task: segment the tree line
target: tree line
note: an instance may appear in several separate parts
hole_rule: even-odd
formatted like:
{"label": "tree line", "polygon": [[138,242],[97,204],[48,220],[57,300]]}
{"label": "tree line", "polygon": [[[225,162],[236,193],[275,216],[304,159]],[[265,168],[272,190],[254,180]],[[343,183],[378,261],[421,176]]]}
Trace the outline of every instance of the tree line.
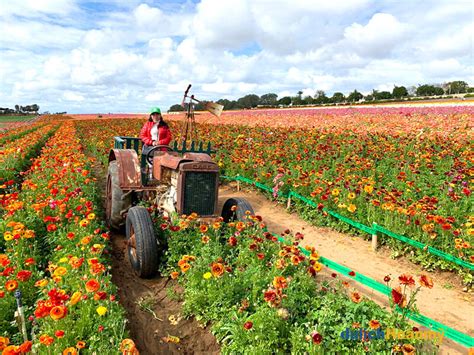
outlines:
{"label": "tree line", "polygon": [[[312,105],[333,104],[352,103],[364,101],[365,102],[374,102],[384,100],[400,100],[404,99],[431,96],[449,95],[474,92],[474,88],[469,86],[465,81],[453,81],[448,83],[434,85],[426,84],[416,87],[394,86],[393,91],[379,91],[374,89],[371,93],[364,95],[357,90],[355,90],[346,96],[341,92],[336,92],[331,96],[327,96],[324,90],[317,90],[315,96],[303,96],[303,91],[298,91],[296,96],[287,96],[280,98],[274,93],[268,93],[261,96],[254,94],[249,94],[236,100],[220,99],[215,102],[224,105],[224,110],[241,109],[247,109],[259,107],[272,107],[289,106]],[[169,111],[182,111],[185,109],[179,104],[175,104],[170,107]],[[195,110],[203,110],[206,102],[204,101],[195,105]]]}
{"label": "tree line", "polygon": [[16,114],[19,115],[38,114],[39,109],[40,109],[39,105],[35,104],[31,104],[33,105],[20,106],[22,105],[15,105],[15,109],[8,108],[4,108],[0,107],[0,115]]}

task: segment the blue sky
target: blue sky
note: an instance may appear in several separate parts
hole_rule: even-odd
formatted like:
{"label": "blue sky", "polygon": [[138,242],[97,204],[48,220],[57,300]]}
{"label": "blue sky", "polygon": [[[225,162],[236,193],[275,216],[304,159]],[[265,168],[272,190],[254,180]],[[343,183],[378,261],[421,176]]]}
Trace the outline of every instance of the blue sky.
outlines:
{"label": "blue sky", "polygon": [[38,103],[43,111],[65,111],[74,113],[119,112],[145,112],[152,106],[168,107],[180,101],[187,84],[193,83],[193,92],[198,98],[216,100],[220,98],[235,99],[250,93],[262,95],[273,91],[281,97],[303,91],[305,95],[314,95],[317,90],[323,90],[329,95],[336,91],[348,93],[356,89],[366,94],[374,89],[391,91],[394,85],[416,86],[424,83],[435,84],[453,80],[464,80],[474,86],[473,3],[468,0],[387,1],[383,0],[234,0],[172,1],[110,0],[24,0],[20,1],[0,0],[0,107]]}

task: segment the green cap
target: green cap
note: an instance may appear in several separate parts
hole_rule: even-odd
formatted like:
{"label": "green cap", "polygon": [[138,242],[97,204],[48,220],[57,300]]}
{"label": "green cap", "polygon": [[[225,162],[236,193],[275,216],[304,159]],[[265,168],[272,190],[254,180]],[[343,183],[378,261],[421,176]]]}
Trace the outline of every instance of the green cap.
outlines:
{"label": "green cap", "polygon": [[157,113],[161,114],[161,111],[159,107],[153,107],[152,109],[151,107],[150,114]]}

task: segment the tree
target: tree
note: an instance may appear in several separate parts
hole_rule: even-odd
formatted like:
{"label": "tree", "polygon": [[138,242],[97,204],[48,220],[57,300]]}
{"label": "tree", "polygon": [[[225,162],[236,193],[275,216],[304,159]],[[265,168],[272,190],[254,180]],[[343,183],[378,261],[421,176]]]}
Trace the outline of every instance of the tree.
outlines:
{"label": "tree", "polygon": [[348,101],[351,102],[356,102],[362,99],[363,97],[363,95],[359,92],[357,90],[353,90],[355,91],[351,92],[347,98]]}
{"label": "tree", "polygon": [[322,90],[317,90],[313,102],[316,104],[323,104],[328,102],[329,100],[324,91]]}
{"label": "tree", "polygon": [[39,105],[35,104],[34,104],[30,106],[32,107],[31,108],[34,113],[35,111],[35,115],[36,113],[37,115],[40,108]]}
{"label": "tree", "polygon": [[15,106],[15,112],[18,113],[20,112],[20,107],[17,103]]}
{"label": "tree", "polygon": [[393,98],[397,98],[400,99],[400,98],[408,96],[408,89],[407,91],[406,87],[402,86],[399,87],[395,86],[392,92],[392,94]]}
{"label": "tree", "polygon": [[308,105],[310,105],[314,103],[314,101],[313,97],[312,97],[308,95],[309,96],[307,96],[302,99],[302,103]]}
{"label": "tree", "polygon": [[169,109],[170,112],[177,112],[184,111],[184,107],[179,104],[176,104],[172,105]]}
{"label": "tree", "polygon": [[257,106],[259,102],[260,99],[258,95],[253,94],[249,94],[237,100],[237,103],[240,108],[252,108]]}
{"label": "tree", "polygon": [[291,97],[285,96],[287,97],[284,97],[278,100],[278,104],[281,105],[287,106],[291,104],[292,100]]}
{"label": "tree", "polygon": [[271,106],[275,106],[277,102],[278,95],[273,93],[269,93],[261,96],[259,102],[260,105]]}
{"label": "tree", "polygon": [[453,81],[445,84],[446,89],[445,90],[446,94],[451,94],[466,93],[469,87],[469,85],[464,81]]}
{"label": "tree", "polygon": [[330,100],[335,103],[340,103],[344,101],[345,101],[345,97],[343,93],[339,92],[335,92]]}
{"label": "tree", "polygon": [[429,85],[425,84],[420,86],[416,89],[416,95],[419,96],[425,96],[442,95],[444,94],[444,90],[440,87],[437,87],[433,85]]}
{"label": "tree", "polygon": [[364,99],[366,100],[364,101],[372,101],[374,100],[374,96],[371,94],[367,94],[369,95],[366,95]]}
{"label": "tree", "polygon": [[386,91],[383,91],[379,92],[375,92],[374,96],[375,100],[385,100],[390,99],[392,98],[392,94],[390,92]]}

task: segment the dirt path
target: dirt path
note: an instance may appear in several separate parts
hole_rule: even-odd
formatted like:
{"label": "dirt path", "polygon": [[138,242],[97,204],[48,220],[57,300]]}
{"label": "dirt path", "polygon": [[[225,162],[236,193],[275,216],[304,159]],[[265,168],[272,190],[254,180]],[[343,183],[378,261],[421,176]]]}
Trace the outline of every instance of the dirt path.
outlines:
{"label": "dirt path", "polygon": [[[141,279],[133,273],[128,259],[125,236],[118,234],[114,234],[111,239],[113,248],[112,257],[112,280],[117,287],[121,305],[126,309],[130,336],[136,343],[141,355],[172,354],[219,354],[219,348],[213,335],[206,329],[201,328],[194,319],[182,319],[173,325],[170,317],[180,318],[181,304],[178,298],[170,297],[170,290],[178,288],[177,283],[167,278],[156,277],[148,280]],[[174,336],[180,339],[179,343],[167,342],[162,339],[169,336]]]}
{"label": "dirt path", "polygon": [[[434,282],[434,287],[430,289],[423,288],[417,296],[417,305],[422,314],[447,325],[457,330],[474,336],[474,297],[472,293],[463,292],[459,277],[451,273],[427,272],[404,258],[391,259],[389,250],[372,251],[370,243],[362,238],[340,233],[328,228],[316,227],[303,220],[294,213],[288,213],[283,205],[270,201],[263,195],[257,192],[246,189],[237,192],[234,183],[222,187],[220,191],[220,199],[231,197],[243,197],[249,201],[257,214],[262,216],[269,230],[276,233],[280,233],[287,229],[294,233],[299,232],[303,233],[305,244],[315,246],[320,255],[381,282],[385,275],[391,275],[392,279],[396,279],[400,274],[407,273],[417,276],[423,272],[430,275]],[[441,348],[441,352],[447,354],[467,354],[466,348],[446,339]],[[370,298],[383,305],[388,305],[387,299],[375,291],[364,287],[357,286]],[[325,269],[325,273],[329,274],[333,271]],[[355,286],[356,282],[350,282]]]}

